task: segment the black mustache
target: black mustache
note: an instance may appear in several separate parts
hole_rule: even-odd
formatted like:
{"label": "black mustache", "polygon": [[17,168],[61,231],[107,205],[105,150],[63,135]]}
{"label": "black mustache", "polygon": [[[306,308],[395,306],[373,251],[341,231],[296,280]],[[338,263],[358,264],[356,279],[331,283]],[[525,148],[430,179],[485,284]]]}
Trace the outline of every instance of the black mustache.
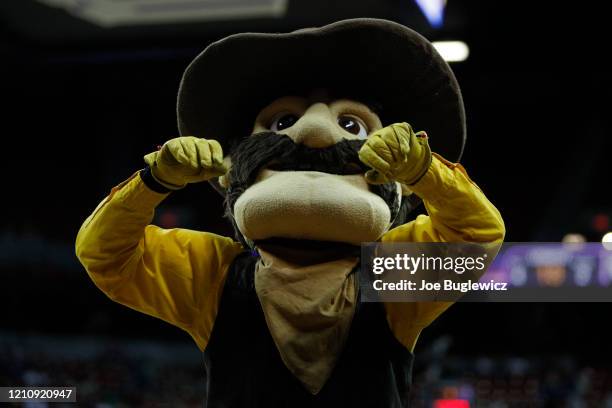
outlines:
{"label": "black mustache", "polygon": [[[343,175],[362,174],[371,169],[359,160],[359,150],[365,144],[365,140],[343,140],[331,146],[323,148],[314,148],[295,143],[289,136],[268,131],[254,134],[240,140],[230,151],[232,165],[228,174],[229,184],[225,197],[226,214],[233,224],[239,239],[243,239],[239,232],[233,216],[234,204],[244,191],[252,185],[262,169],[316,171]],[[370,190],[381,197],[390,208],[392,220],[400,213],[400,203],[397,196],[395,182],[391,182],[383,184],[370,186]]]}
{"label": "black mustache", "polygon": [[359,160],[358,152],[365,142],[364,140],[344,140],[326,148],[314,148],[301,144],[296,144],[289,136],[272,132],[260,132],[242,140],[231,153],[233,165],[229,175],[231,182],[241,184],[245,183],[249,185],[254,182],[257,175],[261,169],[266,168],[274,170],[287,170],[318,171],[343,175],[364,173],[369,168]]}
{"label": "black mustache", "polygon": [[348,163],[325,163],[323,166],[316,162],[298,161],[273,161],[265,167],[272,170],[285,171],[318,171],[341,175],[362,174],[367,170],[367,167],[361,163],[352,162]]}
{"label": "black mustache", "polygon": [[350,174],[361,174],[368,170],[368,167],[359,160],[358,153],[365,141],[359,140],[343,140],[332,146],[324,148],[314,148],[299,144],[292,143],[291,148],[283,152],[280,156],[269,163],[266,167],[275,170],[286,170],[319,171],[328,173],[345,175]]}

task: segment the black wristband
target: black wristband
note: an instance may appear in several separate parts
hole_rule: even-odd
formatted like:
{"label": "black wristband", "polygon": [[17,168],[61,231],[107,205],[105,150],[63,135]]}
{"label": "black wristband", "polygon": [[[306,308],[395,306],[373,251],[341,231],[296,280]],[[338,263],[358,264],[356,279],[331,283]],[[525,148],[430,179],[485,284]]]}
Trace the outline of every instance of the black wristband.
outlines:
{"label": "black wristband", "polygon": [[172,191],[161,184],[155,180],[152,174],[149,166],[147,166],[139,172],[140,177],[146,186],[150,189],[155,192],[164,194]]}

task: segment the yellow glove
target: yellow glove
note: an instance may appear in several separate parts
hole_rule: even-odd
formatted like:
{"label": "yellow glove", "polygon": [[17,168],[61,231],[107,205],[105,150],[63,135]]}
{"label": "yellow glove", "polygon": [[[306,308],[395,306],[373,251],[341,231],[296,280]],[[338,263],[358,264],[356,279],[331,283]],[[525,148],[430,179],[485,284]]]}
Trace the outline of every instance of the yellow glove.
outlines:
{"label": "yellow glove", "polygon": [[359,151],[359,157],[361,161],[373,169],[366,172],[365,176],[367,181],[372,184],[379,184],[396,181],[409,185],[416,183],[427,171],[431,163],[432,157],[425,132],[415,133],[410,125],[404,122],[392,124],[373,133]]}
{"label": "yellow glove", "polygon": [[223,154],[221,145],[217,141],[189,136],[171,139],[165,143],[160,150],[148,154],[143,158],[151,170],[151,174],[156,181],[168,189],[175,190],[183,188],[189,183],[195,183],[208,180],[226,173],[227,169],[223,162]]}

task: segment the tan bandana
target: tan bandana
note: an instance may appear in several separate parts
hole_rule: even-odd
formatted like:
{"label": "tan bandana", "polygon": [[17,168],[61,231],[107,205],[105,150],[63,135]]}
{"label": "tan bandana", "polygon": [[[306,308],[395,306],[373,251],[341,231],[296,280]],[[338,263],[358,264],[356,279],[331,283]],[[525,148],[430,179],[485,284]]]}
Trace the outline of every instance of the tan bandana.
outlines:
{"label": "tan bandana", "polygon": [[273,339],[286,366],[301,382],[309,392],[317,395],[329,377],[341,352],[350,328],[357,300],[357,280],[355,274],[351,272],[359,260],[356,256],[345,256],[341,258],[332,254],[319,251],[313,257],[313,251],[307,254],[294,250],[288,251],[283,249],[282,259],[274,248],[269,246],[265,249],[260,246],[259,251],[261,258],[257,265],[255,276],[255,288],[264,313],[267,324]]}

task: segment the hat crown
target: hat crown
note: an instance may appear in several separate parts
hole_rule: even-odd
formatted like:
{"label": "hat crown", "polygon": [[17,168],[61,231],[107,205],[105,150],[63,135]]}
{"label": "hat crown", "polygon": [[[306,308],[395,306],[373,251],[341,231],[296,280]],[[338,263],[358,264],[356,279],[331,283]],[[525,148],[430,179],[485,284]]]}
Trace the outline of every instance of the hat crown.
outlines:
{"label": "hat crown", "polygon": [[[339,21],[319,28],[304,28],[288,33],[243,33],[231,35],[210,45],[190,63],[184,74],[179,88],[177,110],[180,134],[216,139],[228,150],[238,140],[248,135],[254,119],[259,110],[273,100],[281,96],[306,94],[309,90],[323,87],[355,100],[375,100],[382,105],[381,118],[384,124],[407,122],[417,129],[428,131],[433,150],[450,160],[460,160],[466,136],[464,107],[459,86],[451,69],[427,39],[409,28],[388,20],[362,18]],[[347,55],[357,57],[348,60]]]}

